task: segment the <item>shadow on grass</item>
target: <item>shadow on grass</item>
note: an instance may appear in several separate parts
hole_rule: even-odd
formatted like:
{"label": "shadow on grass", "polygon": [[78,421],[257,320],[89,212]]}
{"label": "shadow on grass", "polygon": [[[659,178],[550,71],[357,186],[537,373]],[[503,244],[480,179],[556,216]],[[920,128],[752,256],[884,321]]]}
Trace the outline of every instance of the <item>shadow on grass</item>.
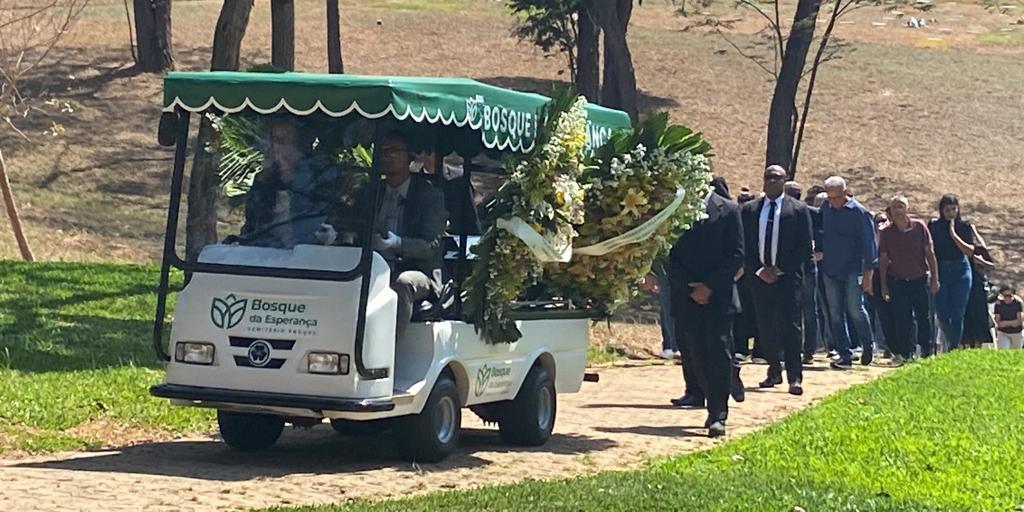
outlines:
{"label": "shadow on grass", "polygon": [[39,264],[0,263],[0,312],[0,331],[0,367],[25,372],[65,371],[122,366],[129,364],[152,367],[158,366],[151,345],[157,274],[156,269],[98,265]]}
{"label": "shadow on grass", "polygon": [[[388,469],[411,472],[418,471],[410,462],[400,459],[389,432],[365,437],[349,437],[337,435],[329,426],[323,425],[311,430],[288,430],[274,447],[262,452],[237,452],[218,441],[190,441],[141,444],[111,452],[101,452],[96,455],[20,464],[16,467],[97,472],[110,472],[179,477],[216,481],[243,481],[262,478],[276,478],[298,473],[307,474],[336,474]],[[434,472],[482,467],[491,462],[476,455],[477,451],[532,452],[576,455],[600,451],[616,446],[613,440],[576,435],[554,434],[545,446],[530,448],[509,447],[503,444],[495,430],[481,429],[465,429],[459,450],[443,462],[434,464],[418,463],[423,471]]]}

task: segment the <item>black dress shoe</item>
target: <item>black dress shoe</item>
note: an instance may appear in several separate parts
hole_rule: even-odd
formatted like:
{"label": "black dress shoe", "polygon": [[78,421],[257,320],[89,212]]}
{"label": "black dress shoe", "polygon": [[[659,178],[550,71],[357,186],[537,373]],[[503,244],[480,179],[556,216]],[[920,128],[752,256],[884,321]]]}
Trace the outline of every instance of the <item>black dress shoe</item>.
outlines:
{"label": "black dress shoe", "polygon": [[726,434],[725,421],[714,421],[708,428],[708,437],[713,438],[721,437]]}
{"label": "black dress shoe", "polygon": [[782,376],[768,376],[765,380],[760,382],[759,385],[760,388],[771,388],[782,383]]}
{"label": "black dress shoe", "polygon": [[812,365],[813,363],[813,354],[807,354],[803,356],[802,360],[802,364],[805,365]]}
{"label": "black dress shoe", "polygon": [[800,381],[796,381],[789,384],[788,392],[792,395],[799,396],[803,394],[803,389]]}
{"label": "black dress shoe", "polygon": [[705,407],[705,401],[703,398],[699,398],[692,395],[683,395],[682,397],[669,400],[673,406],[687,408],[701,408]]}
{"label": "black dress shoe", "polygon": [[860,363],[865,366],[870,365],[873,359],[873,352],[872,347],[868,347],[863,350],[860,360]]}

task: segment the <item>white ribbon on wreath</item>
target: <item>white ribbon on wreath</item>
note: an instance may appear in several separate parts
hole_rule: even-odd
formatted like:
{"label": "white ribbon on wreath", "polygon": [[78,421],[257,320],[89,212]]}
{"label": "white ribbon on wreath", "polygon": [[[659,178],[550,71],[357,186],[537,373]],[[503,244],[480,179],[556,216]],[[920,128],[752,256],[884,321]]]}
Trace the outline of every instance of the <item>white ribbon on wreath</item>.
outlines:
{"label": "white ribbon on wreath", "polygon": [[565,263],[570,261],[573,254],[597,257],[603,256],[627,245],[638,243],[651,237],[664,222],[670,218],[681,205],[685,196],[685,189],[678,188],[674,200],[657,214],[638,226],[622,234],[594,244],[574,249],[570,243],[563,246],[556,246],[540,234],[521,218],[498,219],[496,227],[507,231],[523,241],[539,261],[544,263],[555,262]]}

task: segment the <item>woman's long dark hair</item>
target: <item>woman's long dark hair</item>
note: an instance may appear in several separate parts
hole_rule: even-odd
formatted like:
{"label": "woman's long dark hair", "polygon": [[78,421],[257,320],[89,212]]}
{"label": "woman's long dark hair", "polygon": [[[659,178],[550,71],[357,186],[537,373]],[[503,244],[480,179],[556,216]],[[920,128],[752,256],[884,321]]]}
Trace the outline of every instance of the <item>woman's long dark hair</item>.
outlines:
{"label": "woman's long dark hair", "polygon": [[957,217],[953,220],[957,223],[963,222],[961,216],[959,199],[957,195],[950,193],[942,195],[939,201],[938,206],[939,220],[945,220],[943,211],[946,206],[952,205],[957,207]]}

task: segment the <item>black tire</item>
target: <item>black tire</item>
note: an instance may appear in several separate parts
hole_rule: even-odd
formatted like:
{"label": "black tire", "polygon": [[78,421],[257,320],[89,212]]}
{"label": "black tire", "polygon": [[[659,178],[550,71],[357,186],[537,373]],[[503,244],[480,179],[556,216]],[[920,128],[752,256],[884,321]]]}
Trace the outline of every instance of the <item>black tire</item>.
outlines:
{"label": "black tire", "polygon": [[330,419],[330,423],[336,432],[342,435],[358,437],[364,437],[371,436],[389,429],[392,425],[386,420],[369,420],[365,421],[341,419]]}
{"label": "black tire", "polygon": [[281,435],[284,425],[283,418],[271,415],[239,413],[218,410],[218,424],[221,435],[226,444],[235,450],[244,451],[253,451],[266,449],[273,445]]}
{"label": "black tire", "polygon": [[540,446],[547,442],[553,430],[557,409],[557,396],[555,392],[554,381],[546,369],[540,365],[536,365],[531,368],[515,398],[505,406],[499,422],[499,432],[502,439],[510,445],[525,446]]}
{"label": "black tire", "polygon": [[421,413],[399,418],[394,427],[395,442],[399,453],[403,458],[419,462],[439,462],[454,452],[458,445],[461,434],[461,406],[458,390],[455,383],[449,375],[442,375],[435,384]]}

